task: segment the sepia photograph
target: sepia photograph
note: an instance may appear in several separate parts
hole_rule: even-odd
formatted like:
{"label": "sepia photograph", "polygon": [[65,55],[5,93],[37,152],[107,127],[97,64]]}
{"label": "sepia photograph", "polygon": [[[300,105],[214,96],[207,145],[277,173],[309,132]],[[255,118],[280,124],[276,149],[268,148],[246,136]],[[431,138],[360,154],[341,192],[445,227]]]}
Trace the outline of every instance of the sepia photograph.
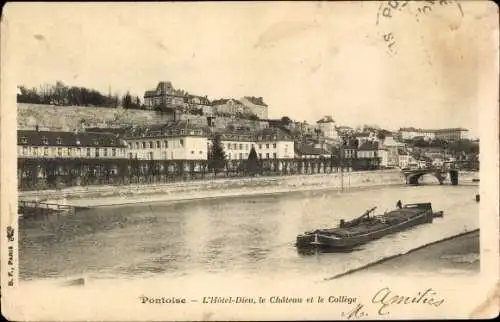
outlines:
{"label": "sepia photograph", "polygon": [[493,1],[443,1],[149,2],[8,3],[3,7],[1,33],[1,107],[2,313],[8,320],[27,321],[195,320],[426,319],[496,317],[499,311],[498,99],[499,77],[498,7]]}

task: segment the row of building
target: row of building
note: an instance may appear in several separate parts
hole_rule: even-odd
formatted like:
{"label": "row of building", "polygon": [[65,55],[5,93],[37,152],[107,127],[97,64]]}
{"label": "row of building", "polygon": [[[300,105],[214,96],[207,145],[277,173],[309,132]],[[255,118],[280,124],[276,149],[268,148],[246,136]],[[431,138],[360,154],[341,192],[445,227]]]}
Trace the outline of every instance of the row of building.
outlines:
{"label": "row of building", "polygon": [[226,116],[254,116],[260,119],[268,119],[268,107],[261,97],[246,96],[240,99],[219,99],[211,101],[205,96],[199,96],[190,94],[178,89],[174,88],[171,82],[167,81],[162,81],[157,85],[156,89],[146,91],[144,95],[144,104],[146,108],[150,110],[162,105],[185,113],[189,113],[196,110],[201,110],[205,116],[223,115]]}
{"label": "row of building", "polygon": [[432,129],[419,129],[411,127],[407,128],[400,128],[398,133],[401,139],[406,140],[414,140],[420,138],[428,141],[431,140],[456,141],[457,140],[466,139],[468,130],[463,128]]}
{"label": "row of building", "polygon": [[[169,160],[207,160],[214,136],[218,135],[227,160],[246,160],[253,147],[260,159],[297,159],[328,158],[334,155],[347,160],[358,159],[372,160],[377,167],[397,167],[404,168],[422,165],[422,161],[414,158],[405,144],[394,139],[393,134],[378,135],[373,132],[354,133],[338,144],[333,144],[327,140],[300,141],[286,128],[272,127],[256,130],[245,128],[218,130],[208,127],[202,127],[182,121],[177,121],[166,124],[118,129],[84,129],[72,132],[38,131],[18,130],[18,157],[23,158],[61,158],[108,159]],[[439,159],[444,160],[447,158],[431,156],[427,160]]]}

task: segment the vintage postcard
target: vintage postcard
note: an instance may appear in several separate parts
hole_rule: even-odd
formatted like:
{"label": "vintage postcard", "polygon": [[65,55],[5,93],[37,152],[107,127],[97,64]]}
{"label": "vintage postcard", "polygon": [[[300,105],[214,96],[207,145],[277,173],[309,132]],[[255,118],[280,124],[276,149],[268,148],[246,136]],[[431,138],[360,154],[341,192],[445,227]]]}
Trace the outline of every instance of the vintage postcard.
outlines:
{"label": "vintage postcard", "polygon": [[1,287],[2,315],[10,321],[87,321],[328,320],[496,318],[499,308],[499,106],[499,33],[498,8],[493,1],[433,1],[228,2],[8,3],[3,7],[1,26]]}

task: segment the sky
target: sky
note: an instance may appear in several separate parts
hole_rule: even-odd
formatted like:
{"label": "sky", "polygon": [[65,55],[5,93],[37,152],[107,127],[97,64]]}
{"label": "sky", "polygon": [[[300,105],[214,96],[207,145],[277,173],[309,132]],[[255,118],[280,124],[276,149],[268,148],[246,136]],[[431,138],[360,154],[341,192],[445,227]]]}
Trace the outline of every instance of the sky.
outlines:
{"label": "sky", "polygon": [[[492,95],[490,74],[496,67],[497,43],[492,40],[496,26],[496,7],[486,2],[462,2],[460,6],[450,0],[450,4],[422,10],[422,5],[413,3],[383,15],[387,4],[374,2],[182,3],[96,3],[8,4],[4,9],[3,21],[7,27],[5,43],[8,50],[8,63],[13,82],[31,87],[60,80],[69,85],[89,87],[122,95],[127,91],[142,98],[145,90],[154,89],[159,81],[171,81],[174,87],[199,95],[206,95],[211,99],[260,95],[269,106],[269,118],[287,116],[295,120],[313,123],[325,115],[331,115],[339,125],[375,124],[391,130],[409,126],[426,128],[463,127],[470,130],[470,136],[477,137],[479,129],[478,119],[482,95]],[[385,43],[383,35],[390,33],[394,37]]]}

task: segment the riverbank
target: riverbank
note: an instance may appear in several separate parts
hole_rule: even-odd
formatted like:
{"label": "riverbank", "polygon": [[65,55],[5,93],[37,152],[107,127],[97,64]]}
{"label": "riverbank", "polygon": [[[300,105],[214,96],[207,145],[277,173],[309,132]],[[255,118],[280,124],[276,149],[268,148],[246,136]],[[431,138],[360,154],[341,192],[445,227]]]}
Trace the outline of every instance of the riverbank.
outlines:
{"label": "riverbank", "polygon": [[479,273],[480,269],[480,231],[478,229],[440,240],[414,249],[406,253],[394,255],[351,271],[335,276],[329,279],[336,279],[351,276],[359,277],[360,275],[393,273],[409,275],[413,274],[422,275],[433,275],[442,273],[451,274],[463,274],[467,275]]}
{"label": "riverbank", "polygon": [[[405,184],[405,178],[399,170],[381,170],[377,171],[350,172],[344,173],[343,179],[339,173],[267,177],[237,178],[224,178],[209,180],[180,182],[164,184],[148,184],[120,186],[99,186],[73,187],[57,190],[27,191],[19,193],[19,200],[32,201],[40,201],[78,207],[93,207],[155,202],[177,201],[229,197],[259,195],[293,192],[337,189],[341,191],[357,188]],[[472,184],[473,179],[478,178],[479,172],[460,172],[461,184]]]}
{"label": "riverbank", "polygon": [[404,174],[397,170],[384,170],[380,171],[354,172],[344,173],[343,179],[339,173],[269,177],[238,178],[222,179],[200,181],[193,181],[178,183],[117,186],[102,186],[74,187],[58,190],[30,191],[19,193],[19,200],[40,201],[68,205],[78,207],[96,207],[150,202],[192,200],[225,197],[258,195],[291,192],[333,189],[345,190],[356,188],[400,184],[405,184]]}

